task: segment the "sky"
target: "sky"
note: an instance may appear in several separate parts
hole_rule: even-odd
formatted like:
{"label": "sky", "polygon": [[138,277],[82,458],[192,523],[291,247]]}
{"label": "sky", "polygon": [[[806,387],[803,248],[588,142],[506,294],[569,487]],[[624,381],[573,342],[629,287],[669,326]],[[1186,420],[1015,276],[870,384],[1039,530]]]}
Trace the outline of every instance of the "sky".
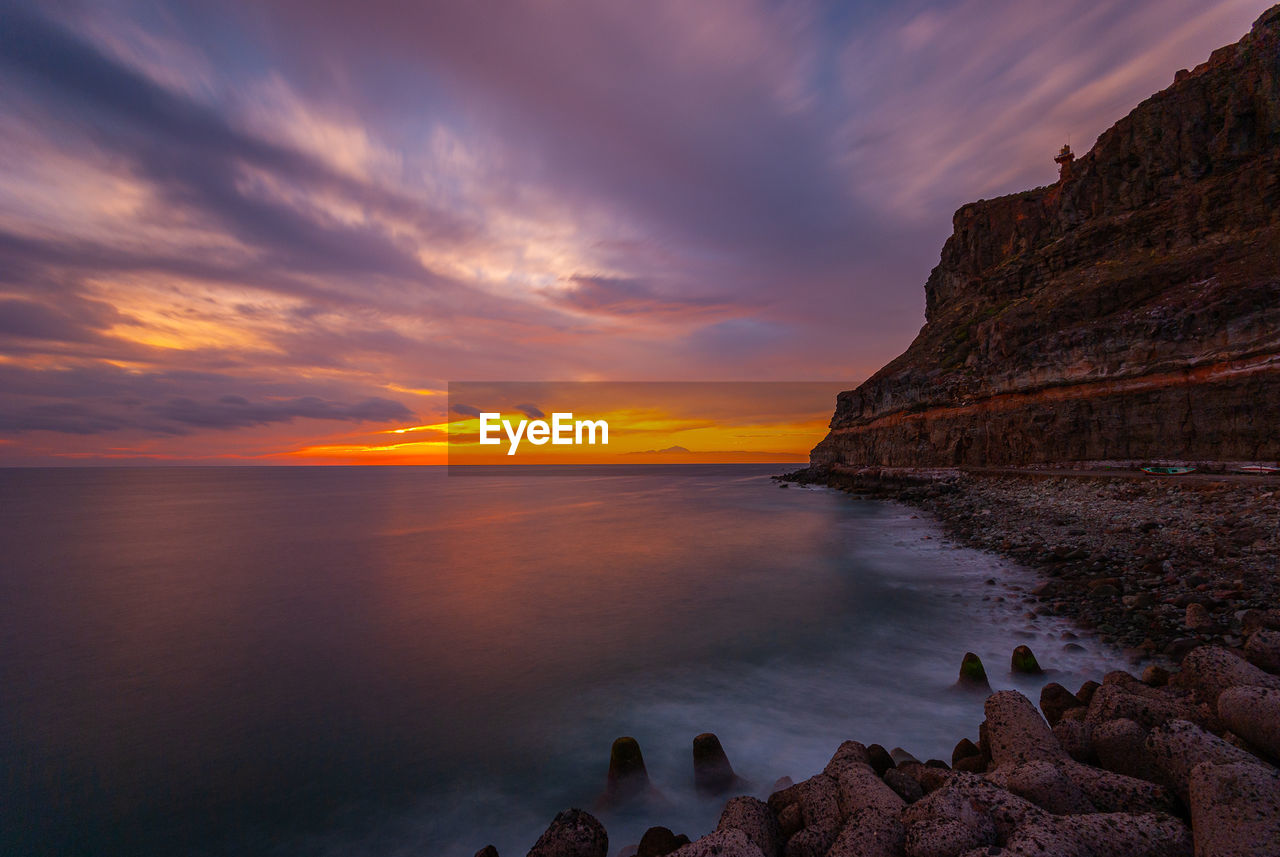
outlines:
{"label": "sky", "polygon": [[[1082,152],[1112,123],[1219,46],[1237,41],[1269,3],[1228,0],[849,2],[474,0],[468,3],[305,0],[0,3],[0,464],[434,462],[442,449],[409,429],[446,423],[450,381],[804,381],[851,389],[907,346],[923,322],[923,287],[960,204],[1053,182],[1053,156],[1067,138]],[[812,429],[794,448],[819,440],[830,409],[761,424]]]}

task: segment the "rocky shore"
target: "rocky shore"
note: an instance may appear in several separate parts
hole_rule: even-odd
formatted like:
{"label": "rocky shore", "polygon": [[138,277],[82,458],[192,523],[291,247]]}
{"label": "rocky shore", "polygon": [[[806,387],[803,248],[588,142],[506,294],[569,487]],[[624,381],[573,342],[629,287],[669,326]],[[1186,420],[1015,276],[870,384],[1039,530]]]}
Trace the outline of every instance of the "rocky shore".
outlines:
{"label": "rocky shore", "polygon": [[[822,772],[799,783],[779,782],[765,801],[745,794],[728,799],[714,831],[693,841],[664,827],[650,827],[638,845],[611,848],[606,830],[592,814],[575,808],[559,814],[528,853],[528,857],[711,857],[1016,857],[1268,857],[1280,853],[1280,636],[1280,611],[1264,613],[1242,652],[1207,644],[1188,652],[1177,671],[1149,668],[1141,679],[1118,670],[1073,692],[1057,683],[1045,685],[1037,705],[1015,690],[989,694],[975,737],[960,739],[950,760],[919,761],[903,750],[845,741]],[[647,783],[635,741],[620,738],[608,779],[616,797],[619,777],[631,777],[634,799],[641,799]],[[718,742],[702,735],[695,740],[694,767],[710,765],[726,788],[735,781]],[[980,667],[967,658],[959,685],[986,684]],[[475,857],[498,857],[490,845]]]}
{"label": "rocky shore", "polygon": [[[714,831],[693,841],[664,827],[652,827],[638,844],[610,844],[604,826],[588,812],[574,808],[558,815],[527,857],[984,857],[990,855],[1061,857],[1280,857],[1280,613],[1275,600],[1280,553],[1280,506],[1275,485],[1210,479],[1190,482],[1043,473],[1015,475],[880,469],[860,471],[806,470],[783,477],[913,505],[941,519],[953,538],[1009,556],[1043,571],[1044,581],[1027,599],[1027,609],[1064,615],[1129,649],[1142,675],[1117,670],[1073,690],[1052,681],[1042,689],[1038,705],[1014,689],[991,693],[982,663],[966,654],[955,692],[985,694],[985,720],[957,743],[951,759],[920,761],[903,749],[845,741],[822,772],[799,783],[780,780],[765,800],[745,794],[728,799]],[[628,737],[615,742],[606,791],[596,809],[614,809],[620,795],[643,801],[650,790],[638,744]],[[700,790],[729,794],[744,790],[714,735],[700,735],[694,741],[694,774]],[[1039,672],[1033,653],[1021,646],[1011,660],[1014,671]],[[476,857],[498,857],[489,846]]]}
{"label": "rocky shore", "polygon": [[1002,554],[1042,572],[1045,581],[1026,598],[1028,610],[1067,617],[1138,658],[1155,657],[1176,663],[1189,649],[1208,642],[1239,649],[1265,612],[1277,605],[1280,586],[1280,487],[1270,481],[1249,482],[1048,475],[1031,471],[1017,476],[945,471],[869,470],[848,472],[809,470],[787,476],[798,481],[819,482],[860,495],[898,500],[933,514],[956,541]]}

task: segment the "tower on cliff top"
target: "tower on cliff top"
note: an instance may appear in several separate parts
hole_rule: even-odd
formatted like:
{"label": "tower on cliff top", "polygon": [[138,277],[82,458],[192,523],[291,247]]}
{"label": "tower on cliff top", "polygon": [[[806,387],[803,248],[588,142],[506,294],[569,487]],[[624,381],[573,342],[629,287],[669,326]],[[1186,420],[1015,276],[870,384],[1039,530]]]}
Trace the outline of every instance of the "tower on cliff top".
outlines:
{"label": "tower on cliff top", "polygon": [[1065,184],[1074,178],[1073,167],[1075,156],[1071,149],[1069,144],[1065,144],[1062,148],[1058,155],[1054,159],[1055,163],[1059,164],[1060,168],[1060,182]]}

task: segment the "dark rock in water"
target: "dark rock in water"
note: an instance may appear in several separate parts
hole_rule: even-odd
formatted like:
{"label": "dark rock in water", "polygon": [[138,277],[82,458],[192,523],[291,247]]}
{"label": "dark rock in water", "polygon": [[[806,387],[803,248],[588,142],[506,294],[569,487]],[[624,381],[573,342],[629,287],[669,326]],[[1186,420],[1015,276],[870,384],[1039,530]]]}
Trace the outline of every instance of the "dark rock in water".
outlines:
{"label": "dark rock in water", "polygon": [[1081,708],[1086,706],[1077,696],[1072,694],[1063,686],[1055,682],[1051,682],[1042,688],[1040,699],[1040,708],[1051,727],[1057,725],[1066,711],[1073,708]]}
{"label": "dark rock in water", "polygon": [[955,767],[960,760],[973,757],[981,757],[981,750],[970,740],[966,738],[959,741],[953,751],[952,760],[952,766]]}
{"label": "dark rock in water", "polygon": [[608,836],[600,822],[587,812],[577,809],[569,809],[558,814],[550,825],[528,853],[527,857],[608,857]]}
{"label": "dark rock in water", "polygon": [[474,857],[499,857],[499,853],[495,846],[490,844],[477,851]]}
{"label": "dark rock in water", "polygon": [[964,655],[955,687],[965,689],[980,690],[986,693],[990,693],[991,689],[985,669],[979,657],[975,653],[969,652]]}
{"label": "dark rock in water", "polygon": [[612,808],[624,803],[640,798],[657,796],[656,791],[651,787],[642,754],[638,742],[633,737],[620,737],[612,744],[606,787],[597,804],[598,808]]}
{"label": "dark rock in water", "polygon": [[1037,675],[1044,673],[1031,650],[1027,645],[1019,645],[1014,650],[1011,657],[1011,671],[1016,674]]}
{"label": "dark rock in water", "polygon": [[1075,695],[1080,702],[1087,706],[1090,702],[1095,691],[1101,687],[1101,683],[1091,680],[1085,682],[1080,689]]}
{"label": "dark rock in water", "polygon": [[656,826],[648,829],[642,837],[636,853],[636,857],[663,857],[675,851],[682,846],[690,843],[689,837],[683,834],[676,835],[668,827]]}
{"label": "dark rock in water", "polygon": [[868,755],[870,759],[870,764],[877,775],[882,776],[889,770],[895,767],[895,762],[887,750],[882,746],[878,744],[873,744],[867,747]]}
{"label": "dark rock in water", "polygon": [[715,796],[739,787],[744,784],[735,774],[718,737],[712,733],[702,733],[693,739],[693,760],[695,788],[700,794]]}

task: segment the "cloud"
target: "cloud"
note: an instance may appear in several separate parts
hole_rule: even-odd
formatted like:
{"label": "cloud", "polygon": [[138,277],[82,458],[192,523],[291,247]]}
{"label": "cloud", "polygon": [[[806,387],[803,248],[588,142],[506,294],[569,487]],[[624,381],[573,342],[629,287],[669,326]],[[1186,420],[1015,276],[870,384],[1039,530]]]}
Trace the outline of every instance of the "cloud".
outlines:
{"label": "cloud", "polygon": [[[70,341],[85,340],[93,337],[92,326],[83,318],[77,318],[70,314],[31,300],[16,298],[0,299],[0,338],[11,337],[24,339]],[[110,307],[102,307],[110,313]]]}
{"label": "cloud", "polygon": [[461,234],[462,227],[447,216],[393,192],[353,179],[300,151],[244,133],[214,109],[152,81],[51,21],[4,6],[0,11],[0,63],[45,94],[44,105],[57,108],[64,121],[87,122],[94,131],[94,143],[130,160],[133,171],[145,177],[170,203],[211,215],[238,240],[277,256],[279,260],[307,270],[369,273],[430,278],[412,251],[372,225],[343,225],[281,200],[263,174],[345,197],[353,202],[428,225],[434,235]]}
{"label": "cloud", "polygon": [[351,404],[327,401],[310,396],[286,400],[252,403],[240,396],[226,396],[214,402],[200,402],[187,398],[176,398],[160,404],[146,406],[145,410],[163,420],[194,427],[223,429],[240,428],[279,422],[291,422],[295,419],[334,420],[348,422],[388,422],[413,418],[412,412],[399,403],[387,399],[372,398]]}
{"label": "cloud", "polygon": [[93,438],[110,432],[113,448],[254,454],[273,449],[347,444],[352,425],[404,419],[386,393],[443,388],[447,379],[832,379],[849,388],[903,349],[923,321],[923,284],[960,203],[1053,180],[1052,154],[1069,132],[1078,149],[1173,75],[1244,33],[1266,0],[1021,3],[1009,0],[873,3],[657,0],[642,5],[516,0],[410,4],[376,0],[355,7],[299,0],[23,5],[0,2],[0,425],[28,460],[94,452]]}
{"label": "cloud", "polygon": [[252,402],[242,397],[230,396],[209,403],[186,398],[176,398],[160,403],[140,406],[136,401],[125,399],[110,401],[95,400],[94,404],[65,402],[9,408],[0,407],[0,433],[15,434],[38,431],[85,435],[131,429],[153,434],[185,435],[196,429],[225,430],[292,422],[297,419],[326,420],[345,422],[393,422],[413,419],[413,413],[398,403],[384,399],[370,399],[351,404],[325,401],[314,397],[303,397],[289,400]]}
{"label": "cloud", "polygon": [[568,279],[573,287],[558,294],[555,299],[565,306],[588,313],[621,318],[644,318],[663,322],[688,321],[702,321],[747,313],[749,308],[729,298],[718,299],[694,295],[664,294],[652,285],[633,278],[576,275]]}
{"label": "cloud", "polygon": [[527,404],[519,404],[515,406],[516,410],[522,413],[531,419],[544,419],[546,414],[535,405]]}
{"label": "cloud", "polygon": [[[253,428],[305,420],[350,423],[401,423],[415,420],[415,413],[402,404],[386,397],[343,399],[318,394],[280,395],[284,388],[278,382],[250,380],[223,373],[180,370],[144,373],[109,366],[88,365],[65,369],[43,369],[0,364],[0,433],[17,434],[40,431],[79,435],[121,432],[142,436],[185,436],[195,432]],[[233,392],[236,387],[253,393]]]}

